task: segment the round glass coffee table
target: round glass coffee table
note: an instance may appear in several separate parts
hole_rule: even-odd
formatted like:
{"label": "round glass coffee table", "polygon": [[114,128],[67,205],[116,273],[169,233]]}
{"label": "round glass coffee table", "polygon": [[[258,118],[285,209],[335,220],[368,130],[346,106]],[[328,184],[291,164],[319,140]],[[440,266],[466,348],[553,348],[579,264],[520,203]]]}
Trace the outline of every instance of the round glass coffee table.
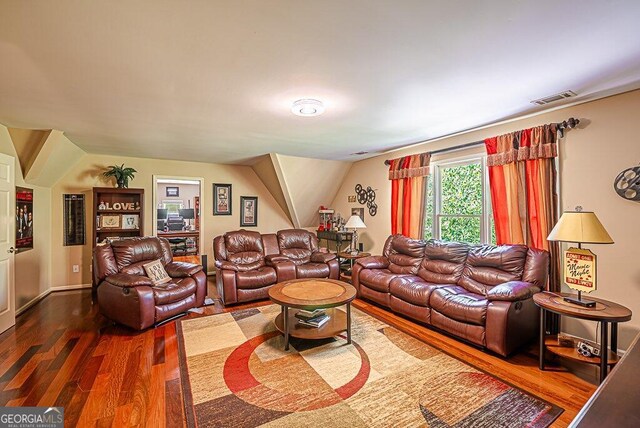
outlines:
{"label": "round glass coffee table", "polygon": [[[336,336],[345,331],[347,332],[347,342],[351,344],[351,312],[350,303],[356,298],[356,291],[354,287],[344,282],[330,279],[298,279],[283,282],[275,285],[269,289],[269,297],[275,303],[281,305],[282,310],[275,320],[276,329],[284,334],[285,344],[284,350],[289,350],[289,336],[303,339],[323,339]],[[317,328],[304,326],[297,323],[295,315],[298,311],[294,309],[312,311],[316,309],[325,309],[330,318],[326,323]],[[346,304],[346,313],[335,308]]]}

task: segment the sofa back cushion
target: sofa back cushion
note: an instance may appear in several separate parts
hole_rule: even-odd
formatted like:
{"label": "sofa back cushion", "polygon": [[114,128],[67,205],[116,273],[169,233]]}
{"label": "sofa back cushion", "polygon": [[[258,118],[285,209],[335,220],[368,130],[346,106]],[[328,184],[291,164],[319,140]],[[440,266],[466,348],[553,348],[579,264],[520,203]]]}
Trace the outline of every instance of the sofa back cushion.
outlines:
{"label": "sofa back cushion", "polygon": [[496,285],[511,281],[518,281],[522,279],[528,248],[524,245],[504,245],[500,246],[478,245],[470,248],[461,277],[457,284],[471,292],[485,296],[487,291]]}
{"label": "sofa back cushion", "polygon": [[529,248],[522,278],[522,280],[533,284],[537,286],[541,289],[545,289],[549,273],[550,255],[548,251],[533,248]]}
{"label": "sofa back cushion", "polygon": [[264,248],[262,238],[259,232],[242,230],[224,233],[224,252],[228,261],[235,264],[243,271],[255,269],[265,265],[264,258]]}
{"label": "sofa back cushion", "polygon": [[131,238],[115,241],[111,243],[113,253],[119,272],[131,265],[141,262],[149,262],[160,258],[166,265],[165,254],[160,239],[156,237],[144,237],[140,238]]}
{"label": "sofa back cushion", "polygon": [[462,274],[469,249],[469,245],[464,243],[431,240],[428,241],[424,251],[424,258],[418,270],[418,275],[423,279],[428,282],[439,284],[457,284]]}
{"label": "sofa back cushion", "polygon": [[316,236],[306,230],[300,229],[289,229],[278,231],[277,233],[279,249],[281,254],[288,257],[297,265],[305,264],[310,262],[311,253],[318,251],[318,244]]}
{"label": "sofa back cushion", "polygon": [[383,254],[389,261],[389,265],[388,269],[392,272],[398,274],[416,274],[424,255],[424,251],[426,243],[425,241],[412,239],[400,234],[396,234],[389,237],[385,243]]}

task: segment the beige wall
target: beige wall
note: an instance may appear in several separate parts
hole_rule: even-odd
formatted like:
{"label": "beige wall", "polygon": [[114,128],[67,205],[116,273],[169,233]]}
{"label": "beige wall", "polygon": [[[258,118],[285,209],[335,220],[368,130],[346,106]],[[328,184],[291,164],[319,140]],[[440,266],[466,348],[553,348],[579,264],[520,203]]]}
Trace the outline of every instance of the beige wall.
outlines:
{"label": "beige wall", "polygon": [[[350,207],[360,204],[347,204],[347,195],[354,194],[354,185],[359,184],[376,189],[376,200],[379,208],[377,217],[364,216],[367,230],[360,235],[366,251],[381,252],[384,241],[390,232],[390,183],[387,178],[387,167],[382,163],[385,159],[478,141],[489,137],[546,123],[562,121],[570,117],[581,118],[580,129],[572,130],[560,145],[560,159],[561,203],[563,209],[573,209],[577,204],[596,213],[615,241],[613,245],[586,245],[598,255],[598,269],[599,289],[591,295],[618,302],[627,306],[636,314],[640,314],[640,264],[637,257],[640,240],[640,203],[627,201],[617,196],[613,189],[613,179],[624,169],[637,165],[640,160],[640,142],[635,128],[638,122],[640,107],[640,90],[623,94],[467,133],[358,162],[351,169],[332,204],[340,212],[350,211]],[[640,315],[636,315],[632,322],[620,324],[620,347],[625,348],[640,328]],[[594,336],[595,324],[583,322],[565,322],[563,328],[573,334],[588,338]]]}
{"label": "beige wall", "polygon": [[20,164],[7,128],[0,124],[0,152],[15,157],[15,185],[34,189],[34,200],[33,204],[34,214],[34,249],[15,254],[15,307],[18,311],[37,297],[49,291],[51,274],[50,269],[51,237],[50,227],[51,215],[50,217],[51,193],[49,188],[30,185],[24,181]]}
{"label": "beige wall", "polygon": [[[92,216],[92,188],[98,186],[110,186],[114,183],[103,181],[101,174],[107,166],[116,163],[132,167],[138,171],[135,178],[128,185],[132,188],[144,188],[145,194],[144,233],[148,235],[152,233],[152,197],[153,175],[204,178],[201,205],[204,226],[203,237],[203,253],[209,255],[209,270],[213,268],[212,240],[216,236],[227,231],[239,229],[239,204],[240,196],[259,196],[258,227],[253,229],[262,232],[272,232],[285,228],[291,227],[289,220],[250,167],[164,160],[107,156],[87,154],[58,181],[52,189],[52,277],[51,286],[56,287],[72,285],[91,284],[91,237],[93,225]],[[87,242],[86,246],[68,247],[62,246],[62,197],[63,193],[85,193],[87,197]],[[232,183],[232,216],[212,216],[212,187],[213,183]],[[80,273],[72,273],[72,264],[80,264]]]}

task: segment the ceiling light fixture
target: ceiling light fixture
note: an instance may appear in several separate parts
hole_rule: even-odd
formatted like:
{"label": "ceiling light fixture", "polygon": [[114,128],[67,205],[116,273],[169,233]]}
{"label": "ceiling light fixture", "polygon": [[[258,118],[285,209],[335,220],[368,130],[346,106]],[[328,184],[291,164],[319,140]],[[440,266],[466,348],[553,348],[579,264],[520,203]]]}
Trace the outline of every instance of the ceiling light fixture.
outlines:
{"label": "ceiling light fixture", "polygon": [[295,115],[308,117],[311,116],[316,116],[322,114],[324,111],[324,105],[321,101],[314,99],[301,99],[294,102],[291,110]]}

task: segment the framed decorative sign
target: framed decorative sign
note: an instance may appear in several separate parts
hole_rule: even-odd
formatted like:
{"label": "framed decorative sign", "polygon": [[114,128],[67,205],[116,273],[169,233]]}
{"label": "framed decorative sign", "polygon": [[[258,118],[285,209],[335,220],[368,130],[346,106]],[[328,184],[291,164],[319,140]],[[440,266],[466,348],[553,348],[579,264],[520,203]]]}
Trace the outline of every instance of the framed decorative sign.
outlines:
{"label": "framed decorative sign", "polygon": [[109,229],[117,229],[121,228],[121,215],[103,215],[98,218],[100,218],[100,222],[99,224],[100,228]]}
{"label": "framed decorative sign", "polygon": [[258,205],[258,198],[256,197],[241,196],[241,212],[240,227],[257,227]]}
{"label": "framed decorative sign", "polygon": [[82,194],[64,194],[63,197],[64,211],[64,215],[63,219],[64,223],[64,246],[85,245],[85,196]]}
{"label": "framed decorative sign", "polygon": [[572,248],[565,251],[565,265],[564,270],[565,282],[570,288],[584,292],[591,292],[597,290],[596,275],[596,255],[587,249]]}
{"label": "framed decorative sign", "polygon": [[213,215],[232,215],[232,184],[227,184],[213,183],[213,199],[214,203],[213,208]]}
{"label": "framed decorative sign", "polygon": [[167,186],[166,189],[166,196],[169,197],[179,197],[179,192],[180,188],[177,186]]}
{"label": "framed decorative sign", "polygon": [[16,234],[15,247],[18,252],[20,252],[33,249],[33,189],[18,187],[16,187]]}

